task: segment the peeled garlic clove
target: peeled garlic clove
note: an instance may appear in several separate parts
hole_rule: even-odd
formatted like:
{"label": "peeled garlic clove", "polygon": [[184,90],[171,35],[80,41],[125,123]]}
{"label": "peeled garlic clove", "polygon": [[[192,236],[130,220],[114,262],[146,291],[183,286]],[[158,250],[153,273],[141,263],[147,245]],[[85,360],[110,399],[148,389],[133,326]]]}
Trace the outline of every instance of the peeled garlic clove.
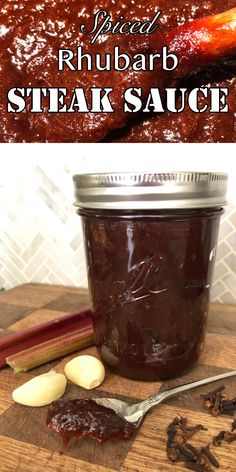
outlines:
{"label": "peeled garlic clove", "polygon": [[89,355],[82,355],[74,358],[65,365],[64,372],[68,379],[78,385],[83,387],[87,389],[92,389],[100,385],[103,381],[105,377],[105,369],[101,361],[94,357]]}
{"label": "peeled garlic clove", "polygon": [[39,407],[47,405],[60,398],[65,392],[67,382],[66,378],[64,374],[56,373],[53,369],[49,372],[35,377],[30,380],[13,391],[12,396],[14,401],[23,405],[35,407]]}

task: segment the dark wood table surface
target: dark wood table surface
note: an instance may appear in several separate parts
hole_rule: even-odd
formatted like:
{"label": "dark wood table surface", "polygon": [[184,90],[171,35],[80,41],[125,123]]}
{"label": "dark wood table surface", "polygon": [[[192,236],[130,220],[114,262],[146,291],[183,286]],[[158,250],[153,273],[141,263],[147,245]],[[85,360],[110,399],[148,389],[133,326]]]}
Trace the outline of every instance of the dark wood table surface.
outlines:
{"label": "dark wood table surface", "polygon": [[[207,431],[199,432],[191,442],[197,446],[207,445],[220,430],[231,429],[232,418],[225,416],[214,418],[203,408],[200,393],[208,391],[209,387],[195,390],[181,395],[156,408],[149,413],[136,437],[126,442],[109,442],[100,446],[90,439],[74,440],[61,455],[61,441],[57,434],[48,430],[45,423],[47,408],[29,408],[14,403],[11,396],[12,390],[35,375],[46,372],[52,367],[61,373],[67,360],[75,356],[74,354],[26,373],[16,374],[8,367],[0,370],[0,472],[99,472],[118,471],[147,472],[151,471],[166,472],[182,472],[186,470],[181,463],[172,465],[166,457],[166,427],[175,416],[186,416],[191,426],[200,422],[207,427]],[[106,394],[124,398],[131,402],[145,398],[159,389],[230,370],[236,369],[236,306],[229,305],[211,304],[205,349],[198,365],[190,372],[180,378],[167,382],[141,382],[129,380],[115,375],[107,370],[105,381],[96,391],[96,395]],[[39,284],[26,284],[0,294],[0,335],[28,327],[77,310],[89,304],[87,290],[68,287]],[[236,451],[235,444],[224,444],[220,447],[211,447],[220,462],[220,471],[236,471]],[[69,383],[66,395],[70,397],[88,397],[94,394]],[[224,382],[229,397],[236,396],[236,377]],[[95,346],[80,352],[97,355]]]}

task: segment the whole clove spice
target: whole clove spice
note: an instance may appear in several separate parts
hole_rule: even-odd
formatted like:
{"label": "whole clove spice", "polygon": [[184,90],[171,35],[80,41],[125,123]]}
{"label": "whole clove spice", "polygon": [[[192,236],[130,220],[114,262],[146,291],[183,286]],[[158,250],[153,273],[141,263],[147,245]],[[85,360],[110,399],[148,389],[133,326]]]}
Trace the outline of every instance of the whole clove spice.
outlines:
{"label": "whole clove spice", "polygon": [[225,434],[223,439],[228,443],[233,443],[231,442],[236,441],[236,434],[230,433],[232,432],[227,431]]}
{"label": "whole clove spice", "polygon": [[212,466],[219,468],[219,463],[211,451],[209,445],[199,449],[186,441],[200,430],[208,430],[203,425],[199,424],[192,427],[187,427],[187,419],[182,417],[178,418],[177,417],[167,426],[167,432],[168,436],[167,443],[167,457],[173,462],[183,462],[185,467],[189,470],[200,472],[213,472]]}
{"label": "whole clove spice", "polygon": [[224,441],[228,443],[233,443],[231,442],[236,441],[236,434],[233,433],[228,431],[221,431],[218,435],[213,438],[213,444],[216,446],[221,446],[222,441]]}
{"label": "whole clove spice", "polygon": [[225,396],[222,392],[225,388],[225,386],[223,385],[210,392],[201,395],[204,400],[203,405],[204,408],[210,410],[212,415],[216,417],[220,414],[221,409],[223,400]]}
{"label": "whole clove spice", "polygon": [[211,412],[212,416],[217,416],[220,414],[233,415],[236,410],[236,398],[230,399],[232,400],[227,400],[227,399],[226,395],[222,393],[225,388],[224,384],[213,391],[206,393],[200,396],[204,399],[203,406],[203,407]]}
{"label": "whole clove spice", "polygon": [[220,446],[223,439],[224,439],[224,434],[225,436],[226,431],[221,431],[218,435],[214,437],[212,443],[213,441],[213,445],[218,446]]}
{"label": "whole clove spice", "polygon": [[177,432],[177,428],[181,423],[181,419],[180,419],[176,417],[168,426],[167,429],[168,440],[167,441],[167,455],[170,460],[174,462],[179,460],[179,452],[175,447],[175,437]]}
{"label": "whole clove spice", "polygon": [[[198,424],[192,427],[187,427],[187,419],[182,417],[178,418],[177,417],[168,425],[167,430],[168,439],[167,442],[167,453],[169,458],[169,453],[171,449],[177,445],[183,445],[190,438],[194,435],[199,431],[208,429],[203,426],[204,425]],[[170,455],[173,456],[173,450]]]}
{"label": "whole clove spice", "polygon": [[233,415],[236,411],[236,398],[232,398],[231,400],[227,400],[227,399],[226,395],[222,393],[225,388],[224,384],[220,386],[211,392],[205,393],[200,396],[204,399],[203,404],[203,408],[210,411],[212,415],[213,416],[217,416],[221,414],[224,415]]}
{"label": "whole clove spice", "polygon": [[219,468],[220,465],[218,461],[215,456],[214,456],[210,450],[210,445],[208,444],[207,446],[203,447],[201,451],[204,456],[205,456],[214,467]]}

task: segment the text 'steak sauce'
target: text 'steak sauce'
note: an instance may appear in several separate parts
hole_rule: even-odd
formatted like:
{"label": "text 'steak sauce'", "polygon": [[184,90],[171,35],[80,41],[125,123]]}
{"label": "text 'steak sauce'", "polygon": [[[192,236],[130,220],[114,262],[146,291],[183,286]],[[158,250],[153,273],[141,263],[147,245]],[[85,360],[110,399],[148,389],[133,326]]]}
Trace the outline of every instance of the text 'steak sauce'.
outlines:
{"label": "text 'steak sauce'", "polygon": [[92,301],[93,319],[96,345],[102,358],[112,371],[126,377],[144,380],[164,379],[181,375],[196,363],[203,349],[209,301],[209,295],[215,260],[219,223],[226,201],[227,175],[222,173],[172,172],[155,174],[134,173],[92,174],[74,176],[76,203],[83,226],[90,292]]}

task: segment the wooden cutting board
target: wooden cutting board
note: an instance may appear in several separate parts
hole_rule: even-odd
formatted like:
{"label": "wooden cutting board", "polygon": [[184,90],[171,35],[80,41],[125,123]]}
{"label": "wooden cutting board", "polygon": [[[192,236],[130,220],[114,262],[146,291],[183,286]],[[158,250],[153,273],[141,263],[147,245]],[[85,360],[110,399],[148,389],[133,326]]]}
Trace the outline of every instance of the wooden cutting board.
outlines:
{"label": "wooden cutting board", "polygon": [[[147,416],[135,439],[125,442],[109,442],[103,445],[97,445],[93,440],[87,439],[72,442],[67,450],[60,454],[61,446],[60,437],[54,432],[48,430],[45,424],[47,408],[28,408],[13,403],[11,396],[12,390],[35,375],[48,371],[51,367],[55,367],[58,372],[62,372],[65,362],[74,355],[35,369],[28,373],[14,374],[10,368],[5,368],[0,371],[0,472],[92,472],[124,471],[141,472],[155,471],[162,472],[185,472],[182,464],[174,465],[166,459],[166,428],[176,415],[187,416],[190,425],[201,423],[207,427],[207,431],[199,432],[191,441],[195,446],[206,445],[221,429],[231,429],[232,418],[225,416],[214,418],[206,411],[202,409],[200,393],[209,390],[209,386],[183,394],[154,409]],[[116,376],[108,371],[104,382],[96,392],[97,396],[105,393],[132,401],[143,399],[162,388],[205,377],[236,368],[236,306],[222,305],[211,305],[206,346],[199,365],[187,375],[170,382],[138,382]],[[77,310],[82,307],[88,305],[88,295],[86,290],[66,287],[37,284],[26,284],[0,294],[0,335],[34,325]],[[220,447],[211,447],[221,465],[218,470],[236,472],[236,442],[229,445],[225,443]],[[92,393],[70,384],[66,395],[72,397],[87,397]],[[224,381],[229,397],[236,396],[236,378]],[[82,352],[96,354],[95,348],[89,348]]]}

